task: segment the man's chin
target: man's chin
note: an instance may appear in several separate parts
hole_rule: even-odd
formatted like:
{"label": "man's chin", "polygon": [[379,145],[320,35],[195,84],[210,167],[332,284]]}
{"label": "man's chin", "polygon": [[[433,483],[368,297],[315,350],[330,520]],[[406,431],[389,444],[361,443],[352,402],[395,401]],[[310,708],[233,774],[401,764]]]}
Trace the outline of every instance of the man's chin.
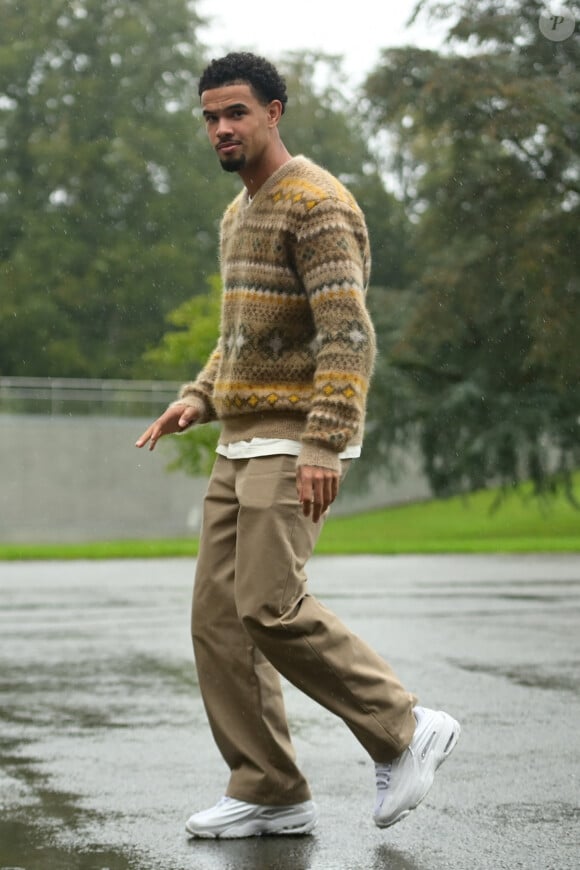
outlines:
{"label": "man's chin", "polygon": [[220,158],[220,164],[223,170],[227,172],[238,172],[244,168],[246,161],[245,156],[241,156],[241,157],[230,159],[225,158],[225,159]]}

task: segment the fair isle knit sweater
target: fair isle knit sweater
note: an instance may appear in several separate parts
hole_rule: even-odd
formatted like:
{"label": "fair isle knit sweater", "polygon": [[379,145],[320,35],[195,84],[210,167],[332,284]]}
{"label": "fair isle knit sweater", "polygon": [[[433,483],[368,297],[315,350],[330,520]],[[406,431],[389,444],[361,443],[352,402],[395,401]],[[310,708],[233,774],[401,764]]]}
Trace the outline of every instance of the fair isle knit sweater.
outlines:
{"label": "fair isle knit sweater", "polygon": [[245,188],[227,208],[221,226],[220,255],[223,292],[220,337],[217,346],[196,380],[181,387],[179,402],[199,408],[202,422],[218,419],[222,422],[222,444],[259,437],[294,439],[303,444],[297,463],[339,469],[339,454],[346,446],[362,442],[366,398],[375,355],[374,331],[365,304],[370,265],[368,236],[362,212],[351,195],[332,175],[301,155],[286,162],[263,184],[251,201]]}

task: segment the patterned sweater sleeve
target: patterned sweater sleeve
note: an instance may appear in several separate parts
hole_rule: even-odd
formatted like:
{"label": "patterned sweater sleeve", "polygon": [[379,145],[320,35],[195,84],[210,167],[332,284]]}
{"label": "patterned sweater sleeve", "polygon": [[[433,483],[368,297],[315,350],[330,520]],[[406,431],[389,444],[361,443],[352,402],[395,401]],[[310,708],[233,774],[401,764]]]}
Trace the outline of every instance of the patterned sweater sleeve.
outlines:
{"label": "patterned sweater sleeve", "polygon": [[349,443],[362,441],[366,400],[376,352],[375,333],[365,302],[370,266],[369,241],[364,219],[356,204],[340,199],[327,198],[318,203],[300,224],[296,232],[294,256],[295,264],[309,299],[316,330],[316,365],[312,403],[302,440],[303,446],[297,463],[339,469],[338,455]]}
{"label": "patterned sweater sleeve", "polygon": [[179,391],[178,402],[198,409],[201,415],[199,421],[201,423],[209,422],[216,419],[216,413],[212,399],[213,387],[216,377],[221,356],[221,337],[214,350],[211,354],[206,364],[194,381],[184,384]]}

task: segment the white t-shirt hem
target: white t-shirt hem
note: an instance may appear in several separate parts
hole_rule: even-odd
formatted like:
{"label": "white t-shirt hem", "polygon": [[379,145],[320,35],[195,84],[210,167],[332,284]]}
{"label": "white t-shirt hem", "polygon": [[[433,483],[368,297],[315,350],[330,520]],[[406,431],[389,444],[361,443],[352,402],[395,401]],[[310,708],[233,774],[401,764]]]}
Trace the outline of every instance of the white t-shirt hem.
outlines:
{"label": "white t-shirt hem", "polygon": [[[247,459],[264,456],[283,454],[297,456],[301,453],[302,446],[300,442],[289,439],[252,438],[248,441],[239,441],[226,444],[217,444],[216,453],[229,459]],[[348,447],[339,454],[339,459],[355,459],[361,456],[361,445],[354,445]]]}

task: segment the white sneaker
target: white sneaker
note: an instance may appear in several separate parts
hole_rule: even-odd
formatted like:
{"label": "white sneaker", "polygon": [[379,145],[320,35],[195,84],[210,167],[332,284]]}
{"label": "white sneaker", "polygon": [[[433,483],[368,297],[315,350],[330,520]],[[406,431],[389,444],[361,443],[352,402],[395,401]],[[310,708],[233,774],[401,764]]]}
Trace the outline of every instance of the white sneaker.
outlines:
{"label": "white sneaker", "polygon": [[416,707],[414,711],[417,721],[416,729],[410,745],[401,755],[390,763],[376,764],[377,799],[374,814],[375,824],[379,827],[387,827],[396,823],[408,815],[425,797],[433,784],[435,771],[451,753],[457,742],[461,730],[459,724],[445,712]]}
{"label": "white sneaker", "polygon": [[240,838],[265,835],[300,835],[309,834],[316,827],[317,815],[315,804],[310,800],[298,804],[283,806],[260,805],[249,803],[224,796],[210,809],[192,815],[186,823],[186,832],[192,836],[203,838]]}

